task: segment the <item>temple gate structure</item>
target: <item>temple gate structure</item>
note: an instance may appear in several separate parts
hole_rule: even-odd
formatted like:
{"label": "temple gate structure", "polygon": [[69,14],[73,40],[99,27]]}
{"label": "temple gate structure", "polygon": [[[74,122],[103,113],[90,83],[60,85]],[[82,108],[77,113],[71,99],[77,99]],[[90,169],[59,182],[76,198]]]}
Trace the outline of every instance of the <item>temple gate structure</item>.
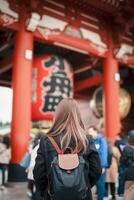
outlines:
{"label": "temple gate structure", "polygon": [[[29,141],[29,135],[31,123],[31,101],[32,79],[32,69],[34,56],[46,53],[60,53],[64,56],[72,59],[74,78],[74,96],[88,96],[85,90],[101,84],[103,87],[105,102],[104,108],[105,112],[104,116],[105,126],[105,135],[113,141],[121,128],[119,110],[119,98],[120,76],[119,71],[120,67],[133,68],[134,64],[134,16],[133,14],[134,2],[130,0],[57,0],[31,0],[27,1],[5,0],[0,0],[0,50],[1,54],[0,61],[0,85],[13,88],[13,104],[12,127],[11,139],[12,149],[12,163],[15,164],[19,163],[27,149]],[[85,73],[84,78],[76,77],[80,73]],[[94,73],[89,72],[93,69]]]}

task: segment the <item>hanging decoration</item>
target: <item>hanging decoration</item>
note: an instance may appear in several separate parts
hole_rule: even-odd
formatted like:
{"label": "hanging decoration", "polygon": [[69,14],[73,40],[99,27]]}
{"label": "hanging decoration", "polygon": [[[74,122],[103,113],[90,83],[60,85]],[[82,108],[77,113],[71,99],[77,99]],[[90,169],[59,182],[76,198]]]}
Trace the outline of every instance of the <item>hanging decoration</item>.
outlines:
{"label": "hanging decoration", "polygon": [[53,117],[54,112],[58,103],[64,98],[72,98],[73,96],[73,73],[70,64],[63,58],[59,57],[55,55],[44,55],[46,56],[41,56],[35,59],[34,64],[33,71],[32,92],[32,119],[35,120],[51,120]]}
{"label": "hanging decoration", "polygon": [[[93,113],[97,118],[101,118],[104,117],[104,98],[103,91],[102,87],[100,87],[96,89],[93,95],[93,97],[90,102],[90,108],[92,109]],[[124,119],[128,114],[130,110],[131,106],[131,97],[129,93],[123,88],[120,88],[119,93],[119,111],[121,119]]]}

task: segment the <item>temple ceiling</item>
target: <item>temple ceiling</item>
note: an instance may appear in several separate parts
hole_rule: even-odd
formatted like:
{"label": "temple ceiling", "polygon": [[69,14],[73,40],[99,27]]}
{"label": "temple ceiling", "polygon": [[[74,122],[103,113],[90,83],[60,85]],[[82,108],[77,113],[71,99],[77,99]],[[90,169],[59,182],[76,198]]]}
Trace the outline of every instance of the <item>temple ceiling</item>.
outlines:
{"label": "temple ceiling", "polygon": [[[108,49],[107,30],[110,30],[113,38],[115,49],[114,48],[115,55],[119,59],[129,54],[133,56],[134,50],[134,16],[133,11],[134,5],[134,1],[128,0],[80,0],[54,0],[36,1],[32,0],[28,1],[24,1],[25,6],[26,20],[25,25],[27,30],[30,31],[35,32],[34,51],[34,56],[47,53],[60,55],[69,60],[73,67],[76,81],[85,79],[95,74],[102,74],[102,60],[95,57],[95,55],[90,55],[72,48],[73,49],[65,48],[68,46],[61,46],[55,43],[55,41],[45,44],[38,40],[38,35],[45,40],[49,36],[56,34],[63,34],[85,40],[94,45],[102,55]],[[0,71],[0,77],[1,81],[0,85],[5,85],[10,86],[11,82],[12,66],[10,62],[12,58],[14,48],[15,36],[15,31],[19,28],[18,24],[20,19],[21,6],[18,0],[0,0]],[[7,62],[5,69],[1,68],[2,64]],[[126,68],[125,64],[120,64],[121,68]],[[130,71],[133,70],[133,65],[130,65]]]}

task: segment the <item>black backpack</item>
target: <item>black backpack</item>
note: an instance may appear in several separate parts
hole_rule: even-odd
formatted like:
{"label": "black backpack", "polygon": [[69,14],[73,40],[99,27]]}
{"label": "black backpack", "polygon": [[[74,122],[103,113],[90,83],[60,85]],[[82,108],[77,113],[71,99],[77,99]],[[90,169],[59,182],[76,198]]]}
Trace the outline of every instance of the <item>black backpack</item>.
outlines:
{"label": "black backpack", "polygon": [[52,137],[48,136],[48,138],[55,149],[57,153],[57,156],[55,156],[51,163],[51,167],[48,170],[48,193],[50,196],[51,200],[86,200],[87,196],[87,191],[88,189],[85,176],[85,170],[86,162],[82,155],[77,155],[79,154],[75,153],[64,154],[59,147],[55,141]]}
{"label": "black backpack", "polygon": [[129,149],[128,153],[127,157],[128,155],[127,163],[126,161],[127,167],[125,167],[124,176],[125,181],[128,181],[126,180],[130,181],[134,181],[134,146],[128,144],[128,145],[125,146]]}

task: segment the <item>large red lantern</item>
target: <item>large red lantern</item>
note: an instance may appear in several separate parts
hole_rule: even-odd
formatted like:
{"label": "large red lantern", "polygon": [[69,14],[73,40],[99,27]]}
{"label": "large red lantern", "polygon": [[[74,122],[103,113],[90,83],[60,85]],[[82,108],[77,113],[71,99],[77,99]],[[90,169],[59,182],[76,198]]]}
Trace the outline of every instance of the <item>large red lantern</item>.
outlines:
{"label": "large red lantern", "polygon": [[60,100],[64,98],[72,98],[73,96],[73,73],[70,64],[64,59],[60,57],[53,55],[44,55],[46,56],[41,56],[35,59],[34,61],[33,72],[32,93],[32,119],[35,120],[52,120],[55,109]]}

